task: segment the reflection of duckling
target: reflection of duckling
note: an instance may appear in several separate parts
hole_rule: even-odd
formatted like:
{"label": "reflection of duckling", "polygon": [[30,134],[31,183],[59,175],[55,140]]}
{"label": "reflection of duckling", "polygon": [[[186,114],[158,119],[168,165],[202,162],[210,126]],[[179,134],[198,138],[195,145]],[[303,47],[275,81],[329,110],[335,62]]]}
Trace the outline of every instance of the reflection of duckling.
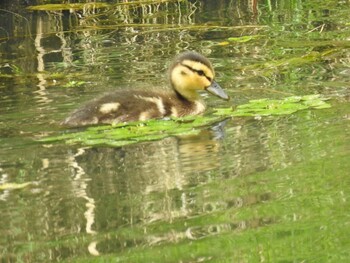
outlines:
{"label": "reflection of duckling", "polygon": [[116,91],[94,100],[74,112],[62,122],[63,125],[72,126],[80,126],[104,123],[115,123],[142,120],[146,120],[154,118],[161,118],[169,116],[176,117],[180,117],[188,115],[194,115],[202,113],[205,109],[205,105],[197,92],[199,90],[205,90],[223,99],[228,100],[228,96],[214,80],[214,71],[212,66],[208,59],[198,53],[189,51],[178,55],[170,68],[170,80],[173,90],[168,91],[160,90],[140,90]]}

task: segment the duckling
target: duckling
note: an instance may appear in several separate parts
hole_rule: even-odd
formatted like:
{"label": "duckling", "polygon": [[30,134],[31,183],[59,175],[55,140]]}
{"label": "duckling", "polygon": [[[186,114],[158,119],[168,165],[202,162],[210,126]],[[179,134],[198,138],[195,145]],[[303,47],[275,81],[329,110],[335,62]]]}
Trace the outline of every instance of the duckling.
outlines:
{"label": "duckling", "polygon": [[74,111],[71,115],[60,123],[65,126],[75,127],[98,124],[111,124],[123,122],[138,121],[142,121],[156,118],[173,117],[180,117],[201,114],[205,109],[205,103],[201,98],[197,91],[204,90],[225,100],[229,100],[229,97],[214,79],[215,74],[212,66],[208,59],[198,53],[191,51],[187,51],[177,56],[169,69],[169,78],[172,89],[166,90],[140,90],[116,91],[105,95],[89,102],[84,106]]}

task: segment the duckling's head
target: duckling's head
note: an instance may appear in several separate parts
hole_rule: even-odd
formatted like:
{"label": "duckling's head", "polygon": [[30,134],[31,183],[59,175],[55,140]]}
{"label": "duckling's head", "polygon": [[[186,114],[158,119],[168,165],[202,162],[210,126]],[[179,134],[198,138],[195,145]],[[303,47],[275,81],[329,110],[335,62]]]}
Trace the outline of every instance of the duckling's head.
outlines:
{"label": "duckling's head", "polygon": [[173,88],[180,94],[185,98],[191,101],[197,100],[199,96],[197,92],[199,90],[205,90],[223,99],[227,100],[230,98],[219,85],[214,81],[215,73],[213,68],[209,60],[200,54],[192,51],[187,51],[177,56],[174,61],[170,69],[170,80]]}

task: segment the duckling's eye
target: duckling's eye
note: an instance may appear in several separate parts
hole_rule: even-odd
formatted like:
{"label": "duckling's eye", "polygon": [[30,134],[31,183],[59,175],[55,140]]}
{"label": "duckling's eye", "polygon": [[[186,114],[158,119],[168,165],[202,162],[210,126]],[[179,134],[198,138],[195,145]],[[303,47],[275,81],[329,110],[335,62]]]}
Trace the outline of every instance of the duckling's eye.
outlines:
{"label": "duckling's eye", "polygon": [[204,71],[202,70],[198,70],[196,71],[199,76],[203,76],[206,77],[211,83],[212,79],[210,77],[206,76]]}
{"label": "duckling's eye", "polygon": [[198,75],[202,76],[206,75],[205,74],[203,70],[199,70],[197,71]]}

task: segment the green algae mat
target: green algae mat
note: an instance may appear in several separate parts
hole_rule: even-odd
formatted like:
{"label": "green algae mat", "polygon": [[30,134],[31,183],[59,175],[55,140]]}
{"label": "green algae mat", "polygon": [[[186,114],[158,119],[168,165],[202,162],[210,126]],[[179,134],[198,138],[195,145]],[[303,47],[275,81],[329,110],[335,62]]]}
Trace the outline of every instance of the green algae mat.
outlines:
{"label": "green algae mat", "polygon": [[39,142],[49,143],[62,141],[68,144],[79,144],[87,146],[99,145],[112,146],[118,147],[139,142],[158,140],[169,136],[197,134],[204,128],[228,118],[235,117],[257,117],[281,115],[289,115],[301,110],[312,109],[320,109],[331,108],[330,104],[325,101],[329,100],[319,95],[307,95],[305,96],[294,96],[285,98],[280,100],[268,99],[251,100],[246,104],[240,105],[236,107],[222,108],[214,108],[214,112],[209,115],[197,116],[190,116],[183,118],[172,118],[168,120],[151,120],[143,122],[135,122],[89,127],[82,130],[67,130],[58,135],[41,138]]}

